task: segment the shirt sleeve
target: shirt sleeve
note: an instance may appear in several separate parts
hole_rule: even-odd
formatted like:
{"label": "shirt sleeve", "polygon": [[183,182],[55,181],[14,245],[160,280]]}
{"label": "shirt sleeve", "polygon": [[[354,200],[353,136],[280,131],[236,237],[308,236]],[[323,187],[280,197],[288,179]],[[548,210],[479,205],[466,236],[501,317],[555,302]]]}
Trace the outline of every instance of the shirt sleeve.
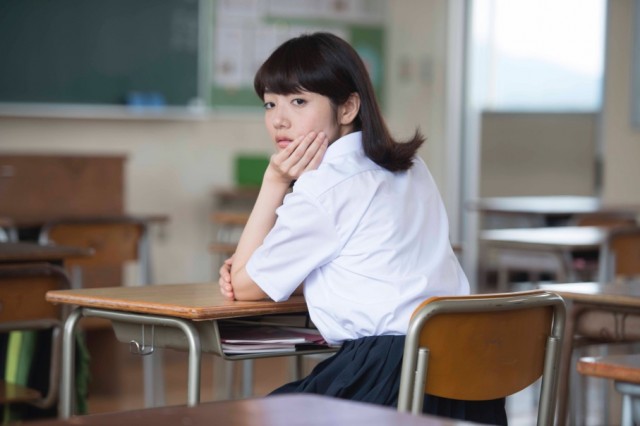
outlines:
{"label": "shirt sleeve", "polygon": [[339,239],[332,218],[319,203],[304,193],[294,192],[286,196],[282,206],[276,210],[277,219],[273,228],[266,237],[263,243],[251,256],[246,266],[246,271],[255,283],[274,301],[282,301],[287,299],[312,271],[327,263],[336,257],[339,250]]}

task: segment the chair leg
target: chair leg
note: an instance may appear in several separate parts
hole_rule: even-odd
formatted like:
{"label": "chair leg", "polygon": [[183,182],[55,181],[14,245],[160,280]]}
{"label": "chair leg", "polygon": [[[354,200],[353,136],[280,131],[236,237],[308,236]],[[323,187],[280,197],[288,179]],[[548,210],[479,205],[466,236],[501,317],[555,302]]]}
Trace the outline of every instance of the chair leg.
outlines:
{"label": "chair leg", "polygon": [[293,381],[299,380],[304,377],[304,371],[305,357],[301,355],[291,357],[289,364],[290,364],[290,375]]}
{"label": "chair leg", "polygon": [[501,293],[509,291],[509,272],[507,268],[500,266],[497,272],[497,292]]}

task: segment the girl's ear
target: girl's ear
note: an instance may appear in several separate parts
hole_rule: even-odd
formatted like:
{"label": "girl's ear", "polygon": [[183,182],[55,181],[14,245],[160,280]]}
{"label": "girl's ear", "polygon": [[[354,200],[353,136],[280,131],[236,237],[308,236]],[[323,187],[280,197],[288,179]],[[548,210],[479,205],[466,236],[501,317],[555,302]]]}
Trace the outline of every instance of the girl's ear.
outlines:
{"label": "girl's ear", "polygon": [[352,124],[356,117],[359,111],[360,107],[360,99],[359,94],[354,92],[349,97],[344,103],[340,106],[338,116],[339,124],[344,125],[348,125]]}

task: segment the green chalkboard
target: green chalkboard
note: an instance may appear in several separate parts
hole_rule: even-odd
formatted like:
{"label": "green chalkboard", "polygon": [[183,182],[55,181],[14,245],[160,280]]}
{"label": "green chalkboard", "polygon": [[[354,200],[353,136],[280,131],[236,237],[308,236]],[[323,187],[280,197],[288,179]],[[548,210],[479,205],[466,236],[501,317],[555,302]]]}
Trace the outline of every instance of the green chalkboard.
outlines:
{"label": "green chalkboard", "polygon": [[198,0],[0,0],[0,102],[72,103],[117,105],[129,102],[147,104],[186,105],[198,96]]}

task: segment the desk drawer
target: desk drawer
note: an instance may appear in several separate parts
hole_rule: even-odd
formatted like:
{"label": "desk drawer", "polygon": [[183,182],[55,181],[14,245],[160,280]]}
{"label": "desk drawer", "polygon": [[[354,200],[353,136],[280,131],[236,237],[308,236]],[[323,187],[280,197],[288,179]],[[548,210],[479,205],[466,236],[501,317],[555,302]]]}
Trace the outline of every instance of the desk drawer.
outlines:
{"label": "desk drawer", "polygon": [[[140,347],[146,347],[169,348],[179,350],[189,350],[188,340],[184,332],[176,327],[143,325],[116,321],[112,321],[112,325],[117,339],[121,342],[126,343],[137,342]],[[201,351],[205,353],[213,353],[221,355],[217,325],[215,321],[199,321],[193,323],[200,337]]]}
{"label": "desk drawer", "polygon": [[[121,342],[131,344],[133,352],[144,354],[150,352],[154,348],[168,348],[185,351],[189,349],[188,340],[183,331],[174,327],[154,325],[155,326],[132,323],[122,321],[112,320],[112,325],[117,339]],[[200,338],[201,348],[202,353],[213,353],[225,359],[234,360],[283,356],[300,355],[320,353],[329,353],[337,351],[338,347],[329,347],[322,345],[315,347],[308,345],[303,349],[293,349],[289,351],[234,354],[227,354],[222,350],[219,325],[217,320],[197,321],[192,322],[196,329]],[[265,322],[257,321],[255,325],[265,325]],[[299,317],[304,321],[305,316]],[[254,322],[246,322],[250,325]]]}

